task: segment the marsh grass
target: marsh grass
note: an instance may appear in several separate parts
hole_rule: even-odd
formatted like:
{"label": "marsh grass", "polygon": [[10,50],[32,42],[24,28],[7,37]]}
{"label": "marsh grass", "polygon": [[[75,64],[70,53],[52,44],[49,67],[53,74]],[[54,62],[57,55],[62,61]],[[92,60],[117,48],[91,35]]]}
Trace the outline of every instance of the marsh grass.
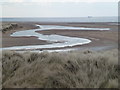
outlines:
{"label": "marsh grass", "polygon": [[24,53],[18,53],[10,51],[4,51],[2,56],[3,72],[3,81],[2,83],[4,88],[117,88],[118,86],[118,54],[117,50],[113,50],[104,52],[96,52],[90,51],[85,51],[78,52],[78,51],[69,52],[57,53],[58,52],[50,53],[46,52],[40,53],[32,53],[28,52]]}

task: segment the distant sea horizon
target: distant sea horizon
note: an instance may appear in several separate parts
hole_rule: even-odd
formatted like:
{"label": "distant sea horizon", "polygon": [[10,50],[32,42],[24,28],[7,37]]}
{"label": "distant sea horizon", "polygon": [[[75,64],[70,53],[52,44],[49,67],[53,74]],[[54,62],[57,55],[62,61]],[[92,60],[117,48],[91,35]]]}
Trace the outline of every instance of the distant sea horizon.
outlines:
{"label": "distant sea horizon", "polygon": [[95,17],[90,16],[86,17],[54,17],[56,18],[50,17],[42,17],[44,18],[39,17],[41,18],[37,17],[35,18],[31,17],[27,18],[27,17],[22,18],[24,17],[14,18],[0,18],[0,22],[1,21],[5,22],[10,21],[25,22],[70,22],[68,23],[72,22],[70,23],[74,22],[78,23],[76,22],[118,22],[118,17]]}

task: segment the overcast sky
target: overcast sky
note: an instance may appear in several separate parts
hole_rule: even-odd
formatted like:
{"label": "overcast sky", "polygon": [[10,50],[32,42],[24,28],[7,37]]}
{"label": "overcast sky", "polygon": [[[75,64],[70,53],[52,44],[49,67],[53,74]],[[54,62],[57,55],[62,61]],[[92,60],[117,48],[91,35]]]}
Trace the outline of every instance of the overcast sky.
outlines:
{"label": "overcast sky", "polygon": [[[120,0],[33,0],[35,1],[31,0],[0,0],[1,4],[0,9],[2,5],[2,17],[83,17],[92,16],[96,17],[109,16],[117,16],[118,14],[118,1]],[[1,14],[0,16],[1,18]]]}
{"label": "overcast sky", "polygon": [[0,2],[118,2],[120,0],[0,0]]}

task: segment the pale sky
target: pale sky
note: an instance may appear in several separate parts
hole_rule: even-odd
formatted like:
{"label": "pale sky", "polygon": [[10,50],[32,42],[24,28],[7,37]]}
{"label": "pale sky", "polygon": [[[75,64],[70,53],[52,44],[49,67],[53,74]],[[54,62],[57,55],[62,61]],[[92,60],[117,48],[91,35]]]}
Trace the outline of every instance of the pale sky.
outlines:
{"label": "pale sky", "polygon": [[92,16],[96,17],[109,16],[118,16],[118,1],[120,0],[0,0],[2,9],[2,16],[0,14],[0,17],[82,17]]}
{"label": "pale sky", "polygon": [[0,0],[0,2],[118,2],[120,0]]}

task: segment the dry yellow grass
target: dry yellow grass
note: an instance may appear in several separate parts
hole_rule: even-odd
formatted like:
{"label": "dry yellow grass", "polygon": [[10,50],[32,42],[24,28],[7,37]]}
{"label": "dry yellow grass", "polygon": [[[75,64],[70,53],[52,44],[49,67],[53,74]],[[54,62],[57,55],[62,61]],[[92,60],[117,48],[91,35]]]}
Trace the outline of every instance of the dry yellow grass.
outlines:
{"label": "dry yellow grass", "polygon": [[31,53],[27,52],[23,53],[18,53],[10,51],[5,51],[4,50],[2,59],[3,69],[3,88],[117,88],[118,86],[118,51],[116,50],[113,50],[109,51],[101,52],[87,51],[83,51],[79,52],[75,51],[74,52],[52,53],[45,52],[41,53]]}

